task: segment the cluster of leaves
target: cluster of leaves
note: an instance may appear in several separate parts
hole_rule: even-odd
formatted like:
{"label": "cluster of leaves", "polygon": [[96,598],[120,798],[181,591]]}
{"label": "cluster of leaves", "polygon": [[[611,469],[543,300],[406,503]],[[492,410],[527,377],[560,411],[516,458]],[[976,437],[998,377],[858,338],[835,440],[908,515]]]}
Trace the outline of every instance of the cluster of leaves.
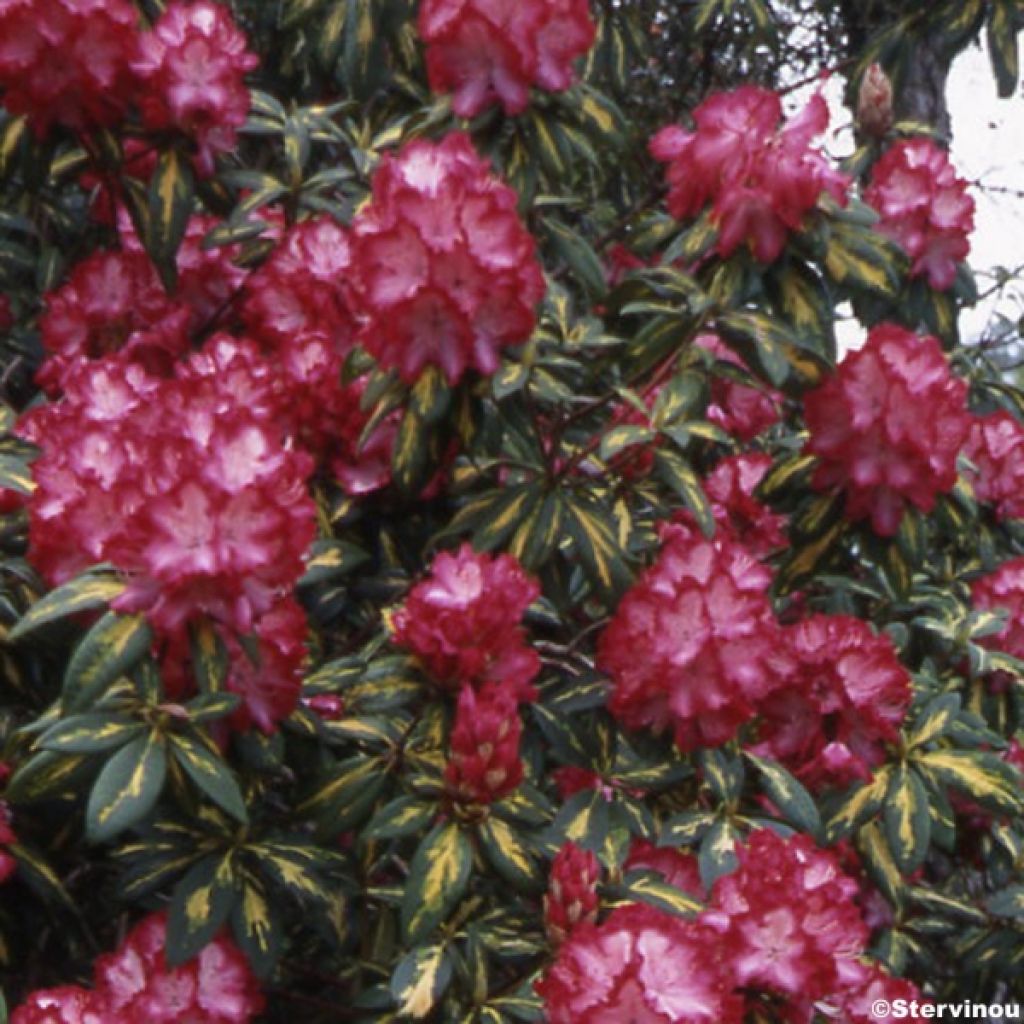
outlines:
{"label": "cluster of leaves", "polygon": [[[24,513],[0,517],[0,743],[14,773],[2,795],[16,811],[18,873],[0,900],[0,971],[10,995],[80,977],[116,934],[113,919],[168,905],[168,958],[184,962],[226,926],[267,985],[270,1020],[413,1019],[496,1022],[543,1019],[533,984],[551,957],[540,904],[552,856],[568,840],[596,853],[607,870],[602,906],[638,901],[686,915],[694,901],[649,873],[622,870],[634,838],[696,851],[705,885],[733,867],[732,841],[768,820],[829,844],[851,840],[891,913],[872,950],[895,972],[926,980],[946,999],[1022,995],[1019,934],[1024,912],[1024,793],[1020,773],[1001,756],[1020,728],[1020,664],[980,643],[1003,625],[997,614],[971,608],[970,581],[1024,551],[1020,524],[996,521],[963,483],[927,517],[911,511],[891,541],[844,519],[841,497],[813,492],[798,399],[836,367],[836,325],[848,307],[864,326],[890,320],[941,338],[979,413],[1000,407],[1024,419],[1024,397],[957,336],[957,311],[974,297],[967,267],[948,294],[908,281],[905,255],[875,231],[869,208],[825,201],[768,268],[743,250],[721,260],[711,219],[680,225],[659,207],[658,171],[643,153],[661,96],[680,83],[678,66],[648,71],[650,50],[694,70],[677,94],[694,100],[721,83],[714,55],[736,51],[735,75],[794,12],[760,0],[697,3],[676,23],[661,4],[605,3],[581,81],[562,95],[538,95],[518,118],[491,110],[462,125],[427,87],[409,0],[295,0],[234,4],[264,61],[240,144],[211,179],[196,179],[183,150],[162,139],[151,185],[123,182],[139,237],[170,290],[186,221],[199,210],[219,219],[205,246],[241,245],[238,265],[254,270],[267,257],[266,220],[326,213],[348,224],[382,155],[404,142],[462,127],[520,196],[520,211],[538,242],[549,285],[534,334],[491,378],[471,377],[452,387],[434,370],[409,385],[374,367],[362,400],[372,428],[399,411],[390,487],[359,499],[318,478],[319,532],[298,591],[314,630],[302,704],[273,735],[219,729],[239,700],[226,690],[227,653],[211,630],[192,635],[199,694],[181,703],[166,696],[146,619],[108,610],[125,583],[103,565],[49,592],[25,560]],[[737,442],[709,417],[712,387],[724,380],[783,393],[783,418],[758,442],[775,462],[758,495],[789,518],[789,547],[774,560],[777,605],[858,616],[888,633],[914,679],[914,700],[900,739],[871,780],[817,799],[781,765],[730,745],[683,756],[668,739],[624,732],[605,708],[610,684],[595,667],[596,637],[639,570],[656,555],[658,525],[683,508],[710,534],[715,518],[701,479]],[[542,661],[537,700],[523,710],[526,782],[483,814],[453,811],[443,781],[453,700],[391,638],[387,616],[439,550],[469,539],[478,551],[511,552],[541,583],[525,623]],[[90,150],[60,132],[41,140],[0,108],[0,287],[11,296],[18,325],[2,341],[4,404],[0,486],[30,494],[32,450],[11,432],[42,356],[35,325],[44,294],[110,235],[90,218],[82,170],[119,174],[126,137],[99,132]],[[959,49],[987,25],[1001,94],[1016,87],[1016,6],[1006,0],[931,5],[927,18]],[[915,10],[863,46],[862,61],[897,61]],[[610,245],[625,241],[649,265],[611,287],[605,269]],[[591,773],[602,781],[563,800],[553,778],[564,767]],[[693,341],[715,331],[747,367],[716,359]],[[314,700],[340,697],[340,717],[317,715]],[[859,173],[878,155],[867,146],[850,164]],[[999,690],[985,682],[996,670],[1015,681]],[[634,461],[651,452],[650,471],[634,473]],[[442,471],[444,487],[422,491]]]}

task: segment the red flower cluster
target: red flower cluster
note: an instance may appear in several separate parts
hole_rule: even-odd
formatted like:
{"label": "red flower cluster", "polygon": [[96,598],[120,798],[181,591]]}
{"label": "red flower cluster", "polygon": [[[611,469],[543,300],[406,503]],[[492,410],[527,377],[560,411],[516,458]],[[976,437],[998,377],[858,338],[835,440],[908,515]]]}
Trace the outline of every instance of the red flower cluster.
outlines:
{"label": "red flower cluster", "polygon": [[693,115],[696,129],[693,134],[674,124],[661,130],[650,142],[652,156],[668,165],[668,209],[679,220],[693,218],[711,203],[711,216],[719,231],[716,251],[724,258],[746,243],[758,261],[769,264],[779,258],[790,233],[800,228],[804,216],[815,207],[825,191],[844,204],[849,178],[832,167],[822,154],[811,147],[812,140],[827,128],[828,111],[822,95],[815,95],[803,112],[780,128],[782,108],[778,94],[758,87],[745,86],[731,92],[714,95],[699,105]]}
{"label": "red flower cluster", "polygon": [[199,149],[195,160],[201,173],[213,173],[215,155],[234,149],[237,129],[244,124],[251,103],[243,76],[259,64],[256,55],[248,50],[245,35],[236,27],[226,6],[206,0],[170,4],[149,32],[141,33],[132,66],[141,83],[140,105],[145,126],[154,131],[176,130],[194,141]]}
{"label": "red flower cluster", "polygon": [[564,91],[573,81],[573,61],[591,48],[596,32],[586,0],[520,0],[515,4],[496,4],[488,0],[425,0],[420,9],[419,30],[425,42],[428,77],[432,91],[453,94],[453,108],[457,116],[471,118],[493,104],[500,103],[507,114],[519,114],[527,107],[532,84],[549,91]]}
{"label": "red flower cluster", "polygon": [[785,531],[786,517],[773,512],[754,497],[754,491],[772,465],[772,457],[763,453],[746,453],[723,458],[705,480],[705,490],[712,503],[713,512],[719,528],[727,530],[757,558],[764,558],[787,545]]}
{"label": "red flower cluster", "polygon": [[405,380],[413,381],[427,365],[438,365],[452,384],[458,381],[469,367],[490,375],[499,367],[501,348],[524,343],[534,327],[535,308],[545,289],[533,239],[518,216],[516,193],[497,179],[463,133],[451,133],[439,145],[417,140],[406,145],[398,154],[385,157],[374,176],[372,200],[356,217],[352,242],[354,271],[364,320],[361,341],[384,368],[397,368]]}
{"label": "red flower cluster", "polygon": [[185,353],[190,345],[186,329],[191,315],[188,305],[168,298],[147,255],[128,251],[107,252],[99,251],[75,266],[65,283],[47,296],[47,309],[40,323],[42,345],[51,354],[36,377],[39,385],[55,396],[68,376],[81,360],[96,360],[116,351],[156,374],[169,374],[174,361]]}
{"label": "red flower cluster", "polygon": [[[711,400],[706,413],[707,419],[741,441],[748,442],[778,421],[782,395],[772,389],[759,389],[719,376],[713,376],[711,386]],[[694,345],[711,353],[717,360],[746,368],[741,359],[714,334],[701,334],[695,340]]]}
{"label": "red flower cluster", "polygon": [[1003,410],[989,415],[974,418],[963,452],[976,469],[966,474],[973,484],[975,495],[979,501],[993,505],[997,519],[1024,518],[1024,427],[1011,415]]}
{"label": "red flower cluster", "polygon": [[[263,643],[260,678],[276,669],[287,670],[276,684],[287,688],[291,700],[272,702],[286,714],[297,697],[302,638],[301,613],[289,609],[291,588],[303,572],[303,556],[315,533],[315,510],[305,484],[312,467],[311,458],[284,445],[266,382],[270,371],[244,342],[215,337],[206,351],[179,365],[175,379],[159,379],[115,357],[82,365],[67,378],[64,399],[33,412],[24,422],[25,435],[43,449],[33,471],[38,486],[30,501],[30,558],[49,581],[57,585],[93,563],[110,562],[126,575],[127,588],[114,604],[121,611],[144,612],[158,633],[180,649],[188,623],[207,617],[230,635],[256,634]],[[249,711],[265,729],[273,725],[259,701],[249,699]],[[236,353],[236,359],[217,359],[222,350]],[[238,688],[251,697],[252,679]]]}
{"label": "red flower cluster", "polygon": [[563,943],[579,923],[596,921],[598,906],[597,884],[601,875],[601,867],[595,855],[571,842],[566,842],[561,848],[553,860],[550,870],[548,888],[543,900],[545,924],[549,939],[555,944]]}
{"label": "red flower cluster", "polygon": [[522,728],[516,696],[508,686],[488,685],[478,691],[466,684],[459,694],[455,721],[450,736],[450,754],[444,775],[448,792],[458,804],[486,805],[502,799],[516,790],[523,779],[523,764],[519,755],[519,745]]}
{"label": "red flower cluster", "polygon": [[227,937],[216,937],[190,963],[171,969],[165,961],[166,915],[151,914],[132,929],[117,952],[100,957],[95,964],[95,989],[66,987],[33,993],[13,1014],[12,1024],[184,1024],[248,1024],[263,1008],[264,1002],[256,980],[239,950]]}
{"label": "red flower cluster", "polygon": [[845,785],[857,779],[867,780],[885,757],[885,744],[896,740],[912,696],[912,683],[887,634],[875,634],[865,621],[849,616],[816,615],[786,630],[794,667],[785,685],[760,704],[759,743],[752,749],[780,761],[812,787]]}
{"label": "red flower cluster", "polygon": [[847,514],[853,519],[870,518],[875,532],[883,536],[895,535],[908,502],[927,513],[933,508],[937,495],[951,490],[957,479],[957,457],[971,426],[966,406],[967,384],[952,374],[936,338],[920,337],[896,325],[886,324],[872,328],[862,349],[848,353],[835,374],[803,398],[810,438],[806,449],[820,459],[812,483],[818,490],[845,489]]}
{"label": "red flower cluster", "polygon": [[4,105],[14,114],[26,114],[40,137],[55,123],[82,133],[120,121],[132,104],[139,108],[145,127],[158,132],[179,131],[197,145],[196,165],[203,174],[212,173],[214,156],[235,147],[237,129],[245,122],[250,100],[243,78],[258,62],[225,5],[205,0],[171,3],[150,31],[140,31],[137,9],[126,0],[0,0],[0,87],[4,92]]}
{"label": "red flower cluster", "polygon": [[42,137],[54,123],[79,131],[111,125],[122,117],[133,94],[134,84],[130,63],[136,47],[138,14],[130,0],[0,0],[0,89],[4,95],[4,105],[12,114],[27,115],[36,134]]}
{"label": "red flower cluster", "polygon": [[978,641],[982,646],[1007,653],[1016,658],[1024,658],[1024,557],[1019,557],[1003,563],[995,571],[976,580],[971,587],[972,602],[975,608],[989,610],[1006,609],[1009,613],[1006,623],[998,633],[983,637]]}
{"label": "red flower cluster", "polygon": [[443,552],[434,559],[430,576],[413,587],[404,605],[392,615],[394,640],[414,653],[435,681],[452,690],[465,683],[477,687],[490,683],[501,685],[522,701],[535,698],[532,682],[541,667],[538,653],[528,646],[520,621],[525,610],[541,594],[538,583],[525,573],[514,557],[506,554],[495,556],[477,553],[466,543],[454,554]]}
{"label": "red flower cluster", "polygon": [[721,531],[710,541],[688,526],[674,523],[663,530],[664,545],[657,561],[626,594],[598,644],[598,664],[615,683],[608,707],[628,728],[651,727],[657,731],[673,725],[677,744],[684,750],[719,745],[732,738],[739,726],[753,715],[757,703],[781,684],[788,663],[767,595],[772,575],[738,541]]}
{"label": "red flower cluster", "polygon": [[856,882],[842,872],[834,854],[817,849],[808,836],[797,834],[785,840],[769,829],[753,831],[746,844],[736,846],[737,870],[716,880],[711,891],[711,908],[701,916],[717,930],[719,943],[729,951],[731,979],[737,987],[760,990],[812,1003],[836,995],[861,976],[857,960],[869,937],[854,900],[858,888]]}
{"label": "red flower cluster", "polygon": [[546,1019],[552,1024],[738,1024],[742,1019],[742,1000],[732,992],[734,984],[729,965],[713,930],[696,921],[688,921],[648,905],[634,904],[614,910],[600,926],[586,922],[576,927],[559,951],[557,961],[535,988],[545,1003]]}
{"label": "red flower cluster", "polygon": [[911,258],[911,277],[927,276],[930,288],[946,291],[955,280],[957,263],[966,259],[970,250],[969,235],[973,227],[975,202],[967,193],[967,182],[957,176],[946,152],[929,139],[920,138],[898,141],[885,153],[875,166],[864,199],[881,214],[877,230],[898,243]]}

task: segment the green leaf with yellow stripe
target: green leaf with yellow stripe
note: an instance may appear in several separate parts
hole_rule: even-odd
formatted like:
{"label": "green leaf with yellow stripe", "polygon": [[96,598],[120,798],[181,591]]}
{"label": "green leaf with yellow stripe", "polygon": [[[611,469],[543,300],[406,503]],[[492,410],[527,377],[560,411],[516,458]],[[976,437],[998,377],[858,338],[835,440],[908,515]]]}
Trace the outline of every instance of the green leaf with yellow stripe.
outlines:
{"label": "green leaf with yellow stripe", "polygon": [[509,553],[518,559],[523,566],[529,570],[536,570],[543,564],[555,549],[561,536],[563,509],[561,499],[557,491],[548,491],[543,497],[531,510],[519,524],[508,546]]}
{"label": "green leaf with yellow stripe", "polygon": [[267,977],[273,970],[279,956],[283,933],[272,904],[268,899],[264,888],[258,880],[247,874],[241,889],[241,895],[235,902],[231,915],[232,932],[236,942],[247,958],[254,972],[261,977]]}
{"label": "green leaf with yellow stripe", "polygon": [[212,622],[206,619],[191,624],[189,632],[193,674],[201,694],[217,694],[224,690],[229,668],[229,660],[226,646]]}
{"label": "green leaf with yellow stripe", "polygon": [[310,555],[306,562],[305,571],[299,583],[299,587],[307,587],[329,582],[349,574],[370,560],[370,555],[361,547],[348,541],[324,539],[314,542]]}
{"label": "green leaf with yellow stripe", "polygon": [[219,807],[242,824],[248,823],[248,815],[244,798],[233,773],[212,744],[200,738],[200,734],[180,732],[170,735],[170,748],[176,762],[199,789]]}
{"label": "green leaf with yellow stripe", "polygon": [[20,841],[8,845],[5,849],[13,856],[18,865],[18,877],[23,881],[42,899],[48,903],[56,903],[73,910],[75,904],[59,876],[50,864],[34,847]]}
{"label": "green leaf with yellow stripe", "polygon": [[905,886],[900,870],[893,857],[880,823],[872,822],[863,827],[858,834],[857,843],[869,873],[889,902],[895,906],[902,905]]}
{"label": "green leaf with yellow stripe", "polygon": [[0,486],[9,489],[26,496],[32,494],[36,486],[29,467],[25,460],[12,455],[0,454]]}
{"label": "green leaf with yellow stripe", "polygon": [[613,518],[610,511],[603,508],[598,502],[580,495],[575,495],[566,499],[565,512],[565,521],[576,551],[591,582],[603,596],[614,598],[632,583],[632,573],[626,561],[625,554],[612,527]]}
{"label": "green leaf with yellow stripe", "polygon": [[986,897],[985,906],[988,911],[996,916],[1016,919],[1024,918],[1024,884],[1015,884],[1006,887]]}
{"label": "green leaf with yellow stripe", "polygon": [[9,639],[16,640],[39,628],[85,611],[91,611],[105,606],[124,591],[125,583],[110,575],[84,574],[48,593],[32,606],[8,634]]}
{"label": "green leaf with yellow stripe", "polygon": [[935,697],[922,708],[914,721],[908,740],[910,747],[922,747],[942,737],[953,724],[961,710],[961,699],[958,693],[946,693]]}
{"label": "green leaf with yellow stripe", "polygon": [[123,745],[147,729],[146,725],[138,719],[125,714],[107,713],[86,713],[61,720],[47,730],[35,743],[39,749],[66,753],[83,754],[96,753]]}
{"label": "green leaf with yellow stripe", "polygon": [[153,809],[162,791],[167,772],[167,759],[164,737],[155,729],[148,734],[131,741],[115,754],[104,766],[91,789],[86,810],[86,833],[91,842],[104,842],[143,820]]}
{"label": "green leaf with yellow stripe", "polygon": [[1020,783],[1019,774],[996,755],[989,752],[957,750],[936,750],[915,753],[913,763],[940,783],[947,783],[986,807],[1000,813],[1021,814],[1024,798]]}
{"label": "green leaf with yellow stripe", "polygon": [[834,811],[826,826],[826,839],[831,844],[847,836],[878,812],[888,787],[892,769],[886,766],[877,771],[869,783],[856,785],[843,799]]}
{"label": "green leaf with yellow stripe", "polygon": [[691,917],[702,909],[701,903],[679,888],[666,882],[662,876],[650,871],[631,871],[624,876],[621,888],[622,895],[632,902],[639,901],[669,912],[678,916]]}
{"label": "green leaf with yellow stripe", "polygon": [[149,184],[147,230],[144,240],[146,250],[153,262],[167,291],[173,294],[177,281],[177,253],[193,208],[194,184],[189,160],[173,148],[161,155]]}
{"label": "green leaf with yellow stripe", "polygon": [[491,503],[488,515],[473,532],[473,547],[479,551],[491,551],[501,546],[509,536],[521,526],[541,502],[542,492],[539,485],[532,482],[509,487],[495,496],[495,500]]}
{"label": "green leaf with yellow stripe", "polygon": [[833,329],[834,313],[833,306],[823,282],[811,268],[802,263],[791,263],[776,273],[768,276],[767,283],[779,310],[799,337],[809,342],[819,353],[830,361],[835,359],[835,342]]}
{"label": "green leaf with yellow stripe", "polygon": [[819,812],[809,792],[790,772],[775,761],[745,752],[745,756],[757,769],[760,775],[764,792],[780,812],[784,819],[802,831],[817,837],[821,829],[821,820]]}
{"label": "green leaf with yellow stripe", "polygon": [[900,289],[905,260],[898,248],[869,227],[848,223],[832,222],[825,257],[825,267],[832,280],[844,288],[871,292],[893,299]]}
{"label": "green leaf with yellow stripe", "polygon": [[675,492],[694,516],[703,534],[707,537],[713,536],[715,529],[715,522],[712,508],[699,477],[686,459],[677,452],[659,448],[655,454],[655,470],[661,480]]}
{"label": "green leaf with yellow stripe", "polygon": [[546,219],[544,223],[558,254],[568,267],[577,281],[593,300],[603,298],[608,291],[603,268],[600,260],[591,245],[577,232],[568,226],[553,219]]}
{"label": "green leaf with yellow stripe", "polygon": [[5,789],[5,798],[12,803],[29,803],[73,794],[81,783],[81,776],[89,760],[88,755],[70,755],[48,751],[43,751],[20,763]]}
{"label": "green leaf with yellow stripe", "polygon": [[77,711],[89,707],[107,688],[135,666],[150,651],[154,634],[142,615],[123,615],[108,611],[89,630],[79,643],[65,671],[62,693],[62,704],[65,712]]}
{"label": "green leaf with yellow stripe", "polygon": [[452,964],[443,945],[438,944],[414,950],[402,959],[391,978],[390,992],[397,1005],[399,1016],[420,1020],[429,1016],[449,985],[452,977]]}
{"label": "green leaf with yellow stripe", "polygon": [[931,818],[927,791],[916,771],[906,766],[900,766],[894,771],[886,794],[883,818],[886,839],[896,864],[904,875],[910,875],[922,864],[929,848],[931,833]]}
{"label": "green leaf with yellow stripe", "polygon": [[221,854],[210,855],[197,862],[176,885],[168,910],[166,941],[166,956],[170,967],[180,966],[192,958],[209,943],[226,922],[235,904],[238,894],[234,851]]}
{"label": "green leaf with yellow stripe", "polygon": [[739,837],[736,828],[724,819],[717,819],[704,835],[701,841],[698,853],[698,866],[702,883],[709,890],[716,879],[735,870],[738,860],[735,851],[735,845]]}
{"label": "green leaf with yellow stripe", "polygon": [[362,832],[364,839],[393,839],[420,832],[428,826],[437,812],[436,805],[411,796],[401,796],[387,803],[377,810]]}
{"label": "green leaf with yellow stripe", "polygon": [[262,871],[277,884],[301,901],[321,904],[324,908],[330,908],[339,894],[334,886],[327,886],[318,868],[328,868],[331,861],[330,855],[316,846],[299,841],[271,841],[247,846],[247,852],[258,859]]}
{"label": "green leaf with yellow stripe", "polygon": [[437,825],[420,844],[411,862],[401,908],[402,931],[406,942],[411,945],[421,942],[442,922],[461,899],[469,882],[472,868],[472,853],[469,841],[458,824],[449,822]]}
{"label": "green leaf with yellow stripe", "polygon": [[386,765],[380,758],[358,755],[339,764],[323,783],[312,792],[299,806],[298,810],[300,814],[318,818],[325,829],[336,832],[352,827],[369,811],[387,777]]}
{"label": "green leaf with yellow stripe", "polygon": [[538,864],[530,848],[519,833],[503,820],[492,815],[478,826],[477,835],[489,863],[502,877],[517,889],[527,892],[535,892],[544,886]]}

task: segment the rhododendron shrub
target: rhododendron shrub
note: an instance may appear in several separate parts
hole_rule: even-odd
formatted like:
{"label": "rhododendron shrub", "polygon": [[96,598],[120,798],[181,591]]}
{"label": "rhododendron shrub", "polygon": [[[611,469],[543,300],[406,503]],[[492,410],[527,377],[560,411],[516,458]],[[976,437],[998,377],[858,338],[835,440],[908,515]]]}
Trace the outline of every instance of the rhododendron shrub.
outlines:
{"label": "rhododendron shrub", "polygon": [[[702,1024],[867,1024],[878,1001],[1022,1002],[1019,944],[1024,840],[1024,540],[1019,493],[1024,395],[1012,373],[1016,292],[1008,269],[980,290],[997,311],[979,342],[968,253],[972,200],[938,141],[949,135],[930,55],[950,60],[984,29],[1000,92],[1016,91],[1015,21],[1001,0],[936,0],[925,13],[849,4],[599,3],[586,0],[172,0],[0,0],[0,1017],[16,1024],[383,1024],[398,1021]],[[825,114],[843,79],[854,120]]]}

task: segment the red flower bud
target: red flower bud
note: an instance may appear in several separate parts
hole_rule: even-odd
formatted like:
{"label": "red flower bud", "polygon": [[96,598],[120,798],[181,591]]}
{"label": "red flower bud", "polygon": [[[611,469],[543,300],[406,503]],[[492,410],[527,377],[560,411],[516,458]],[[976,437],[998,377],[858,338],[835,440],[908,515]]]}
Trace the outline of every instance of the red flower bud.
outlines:
{"label": "red flower bud", "polygon": [[550,939],[556,945],[565,941],[575,926],[582,922],[596,920],[598,905],[597,885],[601,872],[600,864],[594,854],[568,841],[559,851],[553,861],[550,869],[548,890],[544,898],[544,912],[546,928]]}
{"label": "red flower bud", "polygon": [[444,776],[449,793],[456,802],[462,804],[487,804],[500,800],[517,789],[523,777],[523,765],[519,755],[519,745],[522,726],[518,713],[516,697],[508,687],[486,686],[478,692],[468,685],[463,687],[458,700],[455,722],[450,735],[450,753]]}
{"label": "red flower bud", "polygon": [[870,65],[862,77],[859,89],[856,110],[856,119],[858,127],[867,135],[877,138],[883,137],[893,125],[893,91],[891,81],[880,65],[876,62]]}

